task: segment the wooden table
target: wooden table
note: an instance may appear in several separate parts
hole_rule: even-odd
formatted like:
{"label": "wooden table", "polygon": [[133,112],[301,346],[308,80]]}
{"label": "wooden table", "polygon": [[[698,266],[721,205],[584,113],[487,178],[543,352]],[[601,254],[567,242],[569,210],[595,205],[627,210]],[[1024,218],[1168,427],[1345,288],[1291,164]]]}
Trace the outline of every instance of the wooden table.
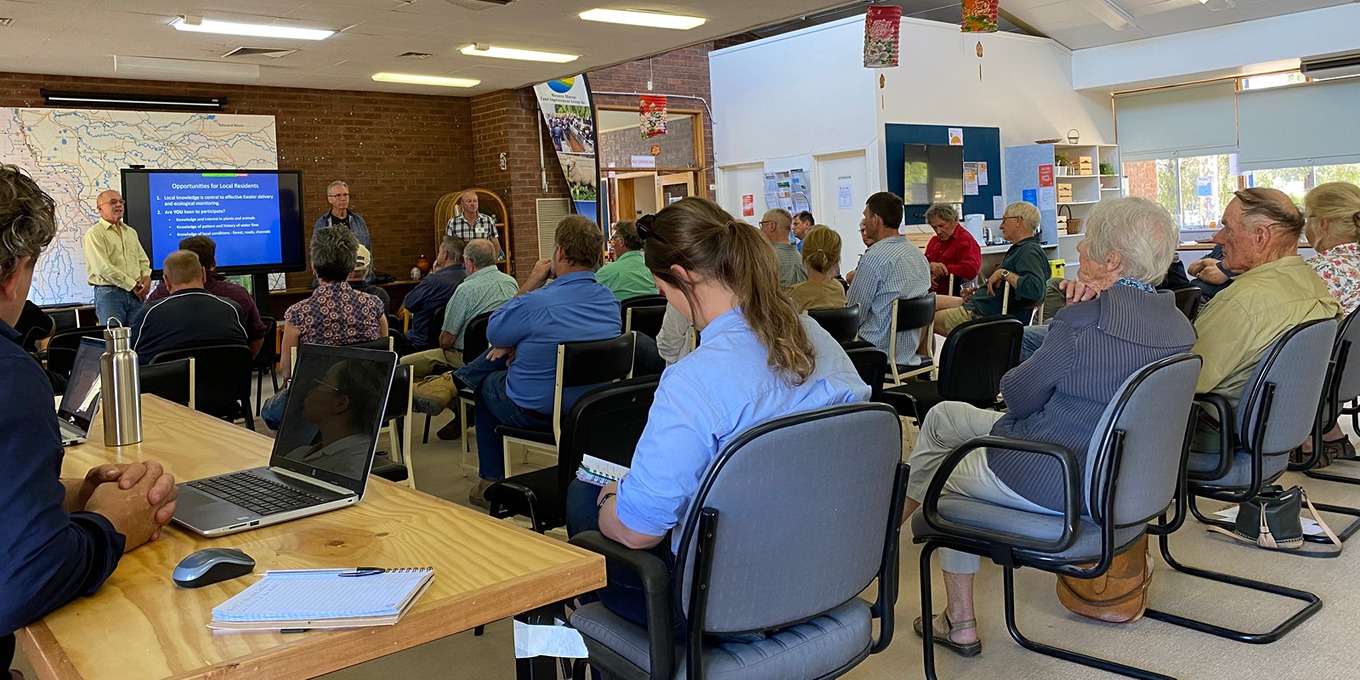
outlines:
{"label": "wooden table", "polygon": [[[371,476],[366,497],[353,507],[210,541],[171,524],[160,539],[126,555],[113,575],[92,598],[80,598],[16,634],[40,678],[107,680],[163,678],[311,678],[595,590],[605,584],[604,558],[406,487]],[[293,634],[213,631],[207,628],[211,609],[257,580],[248,576],[193,590],[178,588],[170,579],[173,566],[188,553],[209,546],[241,548],[257,561],[256,574],[271,569],[372,566],[436,568],[433,585],[398,625]],[[67,450],[62,474],[76,477],[97,463],[158,459],[181,481],[267,463],[271,439],[149,395],[143,397],[143,443],[124,447],[104,447],[98,418],[87,443]]]}

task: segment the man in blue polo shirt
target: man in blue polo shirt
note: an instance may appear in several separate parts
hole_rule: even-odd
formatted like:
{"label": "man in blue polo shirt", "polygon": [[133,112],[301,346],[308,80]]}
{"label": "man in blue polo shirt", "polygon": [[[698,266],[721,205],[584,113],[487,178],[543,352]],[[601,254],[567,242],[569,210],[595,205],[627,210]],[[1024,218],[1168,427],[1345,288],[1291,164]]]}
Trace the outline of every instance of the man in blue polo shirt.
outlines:
{"label": "man in blue polo shirt", "polygon": [[176,490],[173,477],[155,463],[106,464],[91,469],[80,479],[59,479],[63,454],[49,381],[39,364],[19,347],[20,336],[13,328],[22,312],[32,281],[36,259],[56,235],[55,202],[16,166],[0,164],[0,377],[0,460],[5,472],[0,478],[0,505],[6,512],[0,530],[0,632],[0,673],[9,667],[14,648],[14,632],[80,596],[92,595],[114,570],[123,554],[155,538],[174,513]]}
{"label": "man in blue polo shirt", "polygon": [[[539,261],[517,294],[491,316],[486,336],[491,347],[484,357],[457,371],[456,378],[476,391],[476,429],[480,482],[471,490],[470,503],[486,508],[483,493],[491,483],[504,477],[503,440],[495,431],[499,424],[545,430],[552,430],[557,352],[558,343],[609,339],[621,334],[620,307],[612,292],[595,280],[603,248],[603,233],[594,222],[577,214],[563,219],[557,226],[553,259]],[[564,391],[562,409],[567,410],[585,388]],[[556,278],[549,283],[549,275],[555,272]]]}

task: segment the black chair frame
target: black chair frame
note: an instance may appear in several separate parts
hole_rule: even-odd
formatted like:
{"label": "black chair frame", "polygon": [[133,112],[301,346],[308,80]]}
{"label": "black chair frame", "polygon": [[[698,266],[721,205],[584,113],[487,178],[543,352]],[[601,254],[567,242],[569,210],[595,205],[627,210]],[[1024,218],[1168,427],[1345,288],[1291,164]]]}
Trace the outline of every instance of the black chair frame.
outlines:
{"label": "black chair frame", "polygon": [[[650,551],[629,549],[597,532],[585,532],[571,538],[571,543],[603,555],[637,573],[642,582],[646,601],[650,655],[650,673],[643,672],[622,656],[606,648],[591,649],[596,658],[606,659],[611,671],[610,676],[632,680],[675,677],[678,667],[673,612],[682,610],[687,597],[688,607],[684,658],[686,677],[695,680],[703,678],[703,627],[713,551],[719,526],[720,512],[703,504],[715,476],[731,455],[720,454],[695,495],[684,526],[698,529],[685,531],[676,556],[675,574],[683,573],[690,545],[694,544],[694,568],[688,593],[673,587],[673,572],[659,556]],[[877,576],[877,596],[872,611],[879,620],[879,632],[866,653],[824,677],[839,677],[870,654],[885,650],[893,638],[895,627],[893,605],[896,600],[900,528],[909,467],[899,462],[895,475],[887,536]],[[782,418],[749,429],[724,447],[724,452],[733,452],[752,439],[783,425],[787,418]],[[573,678],[584,679],[585,660],[579,660],[574,666]],[[838,414],[842,409],[827,409],[826,416]],[[862,408],[862,405],[847,405],[843,409]],[[875,405],[871,407],[891,410],[884,405]],[[803,623],[792,620],[785,625]]]}
{"label": "black chair frame", "polygon": [[[1333,358],[1332,376],[1326,397],[1326,409],[1321,424],[1324,428],[1330,423],[1337,423],[1342,416],[1350,415],[1353,431],[1360,431],[1360,400],[1355,399],[1356,395],[1341,395],[1340,392],[1347,368],[1350,364],[1351,352],[1354,348],[1347,334],[1352,324],[1360,324],[1360,309],[1348,315],[1338,331],[1338,338]],[[1360,478],[1311,469],[1316,460],[1322,439],[1315,432],[1314,441],[1314,456],[1298,466],[1291,466],[1291,469],[1303,469],[1303,474],[1314,479],[1360,485]],[[1340,460],[1333,463],[1347,462],[1353,464],[1356,460]],[[1351,404],[1347,406],[1342,399],[1351,399]],[[1360,371],[1360,361],[1354,370]]]}
{"label": "black chair frame", "polygon": [[278,347],[278,321],[272,317],[265,316],[260,318],[267,325],[267,331],[260,348],[252,363],[252,371],[255,375],[256,389],[256,408],[255,413],[257,417],[262,404],[262,384],[264,375],[268,372],[275,392],[279,391],[276,366],[280,358]]}

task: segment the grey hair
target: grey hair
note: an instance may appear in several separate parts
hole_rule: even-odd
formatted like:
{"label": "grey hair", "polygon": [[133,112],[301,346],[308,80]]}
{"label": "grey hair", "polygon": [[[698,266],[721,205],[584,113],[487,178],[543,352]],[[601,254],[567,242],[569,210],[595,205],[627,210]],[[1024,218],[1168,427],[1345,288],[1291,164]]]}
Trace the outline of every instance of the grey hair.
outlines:
{"label": "grey hair", "polygon": [[462,239],[455,236],[446,236],[441,243],[441,250],[445,251],[449,257],[449,261],[453,263],[460,263],[463,259],[463,254],[467,243]]}
{"label": "grey hair", "polygon": [[1037,207],[1030,203],[1024,202],[1016,202],[1007,206],[1003,215],[1004,218],[1018,217],[1023,221],[1028,229],[1033,233],[1037,234],[1040,227],[1040,213]]}
{"label": "grey hair", "polygon": [[939,219],[943,220],[947,223],[958,222],[959,216],[953,205],[946,203],[935,203],[930,206],[925,213],[924,218],[928,223],[932,219]]}
{"label": "grey hair", "polygon": [[1102,201],[1092,208],[1088,216],[1085,241],[1087,256],[1102,262],[1113,253],[1119,253],[1122,263],[1120,275],[1155,286],[1161,283],[1176,252],[1179,236],[1178,228],[1168,211],[1158,204],[1143,198],[1130,197]]}
{"label": "grey hair", "polygon": [[19,167],[3,163],[0,167],[0,281],[7,280],[18,270],[20,258],[30,257],[29,267],[53,239],[56,233],[55,214],[55,202]]}
{"label": "grey hair", "polygon": [[332,182],[328,185],[328,194],[330,193],[330,189],[337,187],[342,187],[348,189],[347,183],[341,180],[337,180]]}
{"label": "grey hair", "polygon": [[488,239],[476,239],[469,242],[464,249],[463,254],[466,261],[471,263],[478,269],[494,266],[496,261],[495,247]]}
{"label": "grey hair", "polygon": [[341,282],[347,279],[351,271],[355,268],[359,242],[348,228],[338,226],[316,229],[312,236],[310,251],[312,266],[319,280],[330,282]]}

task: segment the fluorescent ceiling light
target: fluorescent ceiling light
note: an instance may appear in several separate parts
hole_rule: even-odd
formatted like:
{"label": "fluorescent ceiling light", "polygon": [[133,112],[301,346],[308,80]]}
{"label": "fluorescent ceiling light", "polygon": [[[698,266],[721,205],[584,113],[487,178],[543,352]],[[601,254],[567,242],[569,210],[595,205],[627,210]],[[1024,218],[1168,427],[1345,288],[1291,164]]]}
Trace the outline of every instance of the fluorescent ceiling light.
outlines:
{"label": "fluorescent ceiling light", "polygon": [[476,79],[460,78],[398,73],[380,72],[372,75],[370,79],[380,82],[385,82],[466,88],[479,85],[481,81]]}
{"label": "fluorescent ceiling light", "polygon": [[260,65],[249,64],[180,59],[114,55],[114,71],[122,75],[146,77],[200,78],[242,80],[254,80],[260,77]]}
{"label": "fluorescent ceiling light", "polygon": [[189,16],[175,18],[172,24],[177,30],[185,31],[270,38],[310,40],[323,40],[336,32],[331,30],[301,28],[286,26],[251,24],[218,21]]}
{"label": "fluorescent ceiling light", "polygon": [[591,21],[647,27],[683,30],[688,30],[699,26],[707,22],[704,18],[647,11],[598,9],[592,9],[578,14],[581,19]]}
{"label": "fluorescent ceiling light", "polygon": [[1097,18],[1115,31],[1119,31],[1136,26],[1135,20],[1128,12],[1111,0],[1080,0],[1081,5]]}
{"label": "fluorescent ceiling light", "polygon": [[576,55],[499,47],[482,44],[475,44],[462,47],[459,51],[464,55],[519,60],[558,63],[566,63],[574,61],[580,57]]}

